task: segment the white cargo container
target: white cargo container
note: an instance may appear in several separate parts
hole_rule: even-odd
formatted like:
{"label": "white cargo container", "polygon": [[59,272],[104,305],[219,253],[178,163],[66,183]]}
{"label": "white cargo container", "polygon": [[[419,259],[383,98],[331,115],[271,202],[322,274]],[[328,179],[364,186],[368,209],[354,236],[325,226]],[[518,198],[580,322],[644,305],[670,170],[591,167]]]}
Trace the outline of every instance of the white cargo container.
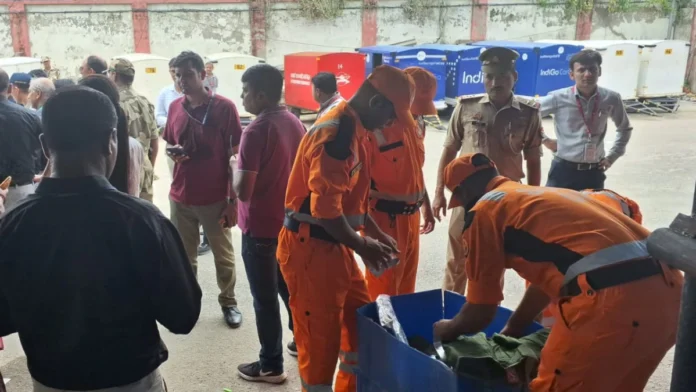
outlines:
{"label": "white cargo container", "polygon": [[40,58],[26,57],[10,57],[8,58],[0,58],[0,69],[2,69],[10,75],[17,72],[22,72],[27,73],[32,70],[37,69],[43,69],[43,65],[41,63]]}
{"label": "white cargo container", "polygon": [[640,57],[641,61],[638,82],[638,98],[674,97],[682,95],[690,47],[689,42],[676,40],[637,40],[631,41],[641,47]]}
{"label": "white cargo container", "polygon": [[624,100],[632,100],[637,98],[637,91],[640,66],[640,48],[638,44],[628,41],[598,40],[557,41],[553,40],[543,40],[542,42],[581,45],[588,49],[593,49],[598,51],[602,56],[602,74],[599,79],[599,85],[619,93]]}
{"label": "white cargo container", "polygon": [[241,117],[250,117],[251,115],[244,110],[241,99],[242,89],[242,85],[241,78],[246,69],[256,64],[265,63],[264,59],[244,54],[223,52],[207,55],[204,61],[213,61],[215,68],[214,73],[218,80],[217,94],[226,97],[234,102]]}
{"label": "white cargo container", "polygon": [[135,76],[133,86],[134,90],[146,97],[154,106],[156,102],[159,94],[163,88],[173,83],[169,70],[169,64],[170,58],[168,58],[152,54],[136,53],[113,57],[126,59],[133,63],[135,70]]}

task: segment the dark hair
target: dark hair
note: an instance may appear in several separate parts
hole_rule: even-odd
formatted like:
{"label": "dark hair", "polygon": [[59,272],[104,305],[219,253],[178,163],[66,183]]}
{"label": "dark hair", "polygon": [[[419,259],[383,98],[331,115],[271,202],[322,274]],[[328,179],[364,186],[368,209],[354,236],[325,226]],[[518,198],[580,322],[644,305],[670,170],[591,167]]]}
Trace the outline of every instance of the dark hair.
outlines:
{"label": "dark hair", "polygon": [[72,79],[64,78],[63,79],[59,79],[54,82],[54,85],[56,89],[63,88],[63,87],[72,86],[76,85],[76,84]]}
{"label": "dark hair", "polygon": [[88,152],[107,139],[117,123],[117,116],[112,103],[105,94],[85,86],[71,86],[61,89],[49,98],[43,108],[42,115],[43,132],[48,148],[53,151],[68,152]]}
{"label": "dark hair", "polygon": [[0,93],[3,93],[7,91],[9,87],[10,83],[9,82],[10,79],[8,73],[2,69],[0,69]]}
{"label": "dark hair", "polygon": [[596,64],[599,68],[602,63],[602,58],[601,54],[597,51],[592,49],[584,49],[579,52],[575,54],[570,58],[569,63],[570,69],[573,70],[575,63],[578,63],[587,66]]}
{"label": "dark hair", "polygon": [[48,76],[44,70],[40,69],[33,69],[35,70],[31,70],[28,74],[33,78],[48,78]]}
{"label": "dark hair", "polygon": [[254,91],[262,91],[272,102],[277,103],[281,99],[283,84],[283,75],[277,68],[268,64],[257,64],[245,70],[241,80],[243,83],[247,83]]}
{"label": "dark hair", "polygon": [[178,56],[173,59],[173,67],[180,67],[188,64],[193,68],[199,72],[203,72],[205,68],[203,58],[194,52],[190,51],[182,51]]}
{"label": "dark hair", "polygon": [[128,193],[128,185],[130,162],[129,136],[126,116],[120,105],[120,96],[116,84],[106,76],[102,75],[90,75],[80,80],[79,84],[83,86],[89,87],[102,93],[108,97],[116,111],[117,115],[117,137],[118,151],[114,169],[109,180],[112,185],[121,192]]}
{"label": "dark hair", "polygon": [[14,85],[13,86],[20,90],[23,93],[28,93],[29,91],[29,87],[30,87],[29,83],[21,82],[16,82],[12,84]]}
{"label": "dark hair", "polygon": [[108,69],[108,65],[106,61],[100,57],[94,55],[90,55],[92,56],[87,57],[86,62],[88,67],[92,69],[96,74],[105,74]]}
{"label": "dark hair", "polygon": [[323,93],[331,95],[337,92],[337,83],[335,75],[331,73],[325,72],[320,72],[312,78],[312,84]]}
{"label": "dark hair", "polygon": [[175,62],[176,64],[177,57],[172,58],[169,62],[169,67],[170,69],[175,67]]}

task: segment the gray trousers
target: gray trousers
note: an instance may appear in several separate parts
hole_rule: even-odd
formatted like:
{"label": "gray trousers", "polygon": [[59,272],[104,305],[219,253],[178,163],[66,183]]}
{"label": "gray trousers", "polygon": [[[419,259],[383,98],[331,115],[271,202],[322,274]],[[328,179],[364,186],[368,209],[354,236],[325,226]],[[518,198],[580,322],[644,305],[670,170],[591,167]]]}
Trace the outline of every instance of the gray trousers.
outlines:
{"label": "gray trousers", "polygon": [[61,389],[56,389],[45,386],[41,384],[37,381],[33,379],[33,392],[167,392],[167,388],[159,369],[156,370],[140,380],[128,385],[117,387],[87,391],[69,391]]}

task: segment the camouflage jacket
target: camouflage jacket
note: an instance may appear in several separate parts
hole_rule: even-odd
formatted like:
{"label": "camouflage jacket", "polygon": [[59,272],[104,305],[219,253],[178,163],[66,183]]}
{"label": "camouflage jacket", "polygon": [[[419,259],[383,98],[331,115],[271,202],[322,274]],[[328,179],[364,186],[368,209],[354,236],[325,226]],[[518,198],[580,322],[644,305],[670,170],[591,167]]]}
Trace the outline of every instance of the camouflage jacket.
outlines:
{"label": "camouflage jacket", "polygon": [[119,89],[121,106],[125,113],[128,124],[129,135],[140,142],[146,152],[150,150],[150,146],[151,140],[156,140],[158,137],[157,126],[154,113],[154,106],[143,96],[139,94],[130,87],[123,87]]}

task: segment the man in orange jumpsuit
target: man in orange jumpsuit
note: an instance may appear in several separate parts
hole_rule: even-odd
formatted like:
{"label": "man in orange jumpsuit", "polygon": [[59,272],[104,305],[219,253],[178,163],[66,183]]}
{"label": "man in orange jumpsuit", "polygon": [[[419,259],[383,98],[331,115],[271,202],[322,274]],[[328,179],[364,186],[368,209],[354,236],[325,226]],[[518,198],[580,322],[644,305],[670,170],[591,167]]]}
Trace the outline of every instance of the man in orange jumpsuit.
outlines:
{"label": "man in orange jumpsuit", "polygon": [[564,189],[525,186],[500,176],[492,162],[484,154],[467,154],[450,163],[445,170],[446,186],[454,193],[449,207],[464,206],[467,212],[463,240],[468,252],[465,266],[469,277],[467,302],[455,318],[436,322],[433,333],[444,341],[483,330],[494,318],[498,304],[503,300],[501,278],[508,267],[532,283],[501,333],[519,337],[551,299],[556,301],[558,318],[542,352],[538,375],[530,384],[530,391],[599,392],[637,392],[643,390],[653,372],[667,352],[675,343],[683,279],[682,274],[649,257],[646,246],[649,231],[620,212],[581,193]]}
{"label": "man in orange jumpsuit", "polygon": [[[354,250],[369,268],[384,269],[398,251],[395,240],[383,232],[368,214],[370,180],[370,163],[365,140],[368,132],[384,128],[397,120],[408,126],[416,126],[409,110],[414,92],[414,80],[400,70],[389,66],[376,67],[351,100],[340,103],[317,120],[301,141],[290,176],[286,196],[286,217],[279,238],[277,257],[290,293],[290,305],[293,316],[303,392],[331,391],[337,360],[340,356],[339,372],[336,379],[335,392],[356,391],[357,343],[356,309],[370,302],[363,274],[353,256]],[[359,230],[364,230],[366,236],[357,235]]]}
{"label": "man in orange jumpsuit", "polygon": [[[639,207],[636,202],[613,191],[606,189],[597,189],[595,190],[589,189],[580,191],[589,197],[607,205],[629,217],[637,223],[642,225],[642,215]],[[550,327],[556,322],[555,310],[558,304],[552,303],[544,309],[539,322],[545,327]],[[528,288],[530,283],[526,282]]]}
{"label": "man in orange jumpsuit", "polygon": [[[437,87],[437,79],[428,71],[419,67],[409,67],[403,71],[412,77],[415,83],[415,97],[411,107],[411,113],[417,121],[417,127],[413,127],[398,121],[391,127],[375,131],[368,136],[370,146],[372,183],[370,193],[370,214],[380,228],[397,241],[399,263],[377,277],[368,269],[366,273],[367,286],[370,297],[373,301],[381,294],[395,295],[406,294],[415,292],[415,288],[419,254],[419,235],[433,232],[435,221],[425,186],[422,169],[425,157],[424,139],[425,129],[424,115],[436,115],[437,111],[433,102]],[[421,231],[421,212],[424,218],[424,225]]]}

